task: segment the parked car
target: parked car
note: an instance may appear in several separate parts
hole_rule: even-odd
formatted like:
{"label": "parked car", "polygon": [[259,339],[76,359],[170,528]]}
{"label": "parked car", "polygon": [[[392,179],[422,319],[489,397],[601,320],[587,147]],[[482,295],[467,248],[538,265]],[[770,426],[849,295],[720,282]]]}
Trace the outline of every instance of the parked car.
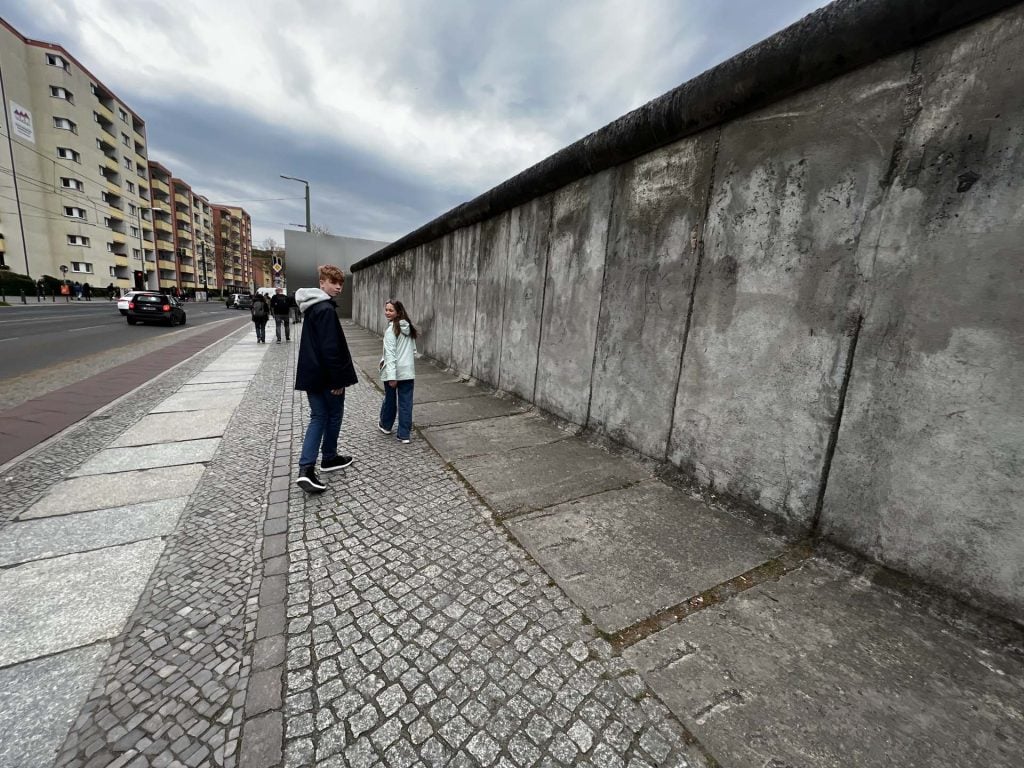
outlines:
{"label": "parked car", "polygon": [[249,294],[231,294],[226,304],[227,308],[248,309],[252,307],[253,297]]}
{"label": "parked car", "polygon": [[117,304],[119,312],[123,315],[128,315],[128,306],[129,302],[134,295],[143,291],[129,290],[123,296],[119,298]]}
{"label": "parked car", "polygon": [[164,323],[172,326],[186,323],[186,313],[180,302],[173,297],[157,292],[137,292],[131,298],[128,304],[127,317],[127,324],[132,325],[139,323],[155,322]]}

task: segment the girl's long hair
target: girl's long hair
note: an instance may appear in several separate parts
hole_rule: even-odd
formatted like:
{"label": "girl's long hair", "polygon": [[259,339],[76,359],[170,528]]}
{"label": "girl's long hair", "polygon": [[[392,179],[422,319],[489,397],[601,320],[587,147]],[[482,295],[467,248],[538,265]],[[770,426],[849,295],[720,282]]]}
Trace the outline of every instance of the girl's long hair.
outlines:
{"label": "girl's long hair", "polygon": [[395,310],[395,316],[392,322],[393,331],[396,337],[401,334],[400,321],[405,320],[409,326],[409,335],[411,339],[416,339],[418,335],[417,331],[409,317],[404,306],[400,301],[394,300],[388,300],[384,305],[391,304]]}

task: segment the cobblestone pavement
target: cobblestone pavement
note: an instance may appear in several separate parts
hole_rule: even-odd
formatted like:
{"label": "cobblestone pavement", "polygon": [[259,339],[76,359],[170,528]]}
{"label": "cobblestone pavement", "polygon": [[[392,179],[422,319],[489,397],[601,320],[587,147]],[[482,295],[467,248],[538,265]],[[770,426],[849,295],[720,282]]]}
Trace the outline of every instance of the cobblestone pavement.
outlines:
{"label": "cobblestone pavement", "polygon": [[[366,382],[348,389],[340,449],[357,457],[349,469],[323,476],[330,487],[322,496],[308,496],[294,487],[290,494],[284,766],[538,765],[679,766],[705,763],[669,712],[542,570],[495,524],[489,512],[423,440],[405,446],[375,430],[379,394]],[[296,392],[291,412],[305,416],[304,403]],[[295,424],[293,450],[298,453],[303,430]],[[272,765],[272,754],[258,764]]]}
{"label": "cobblestone pavement", "polygon": [[[226,431],[221,446],[188,504],[138,606],[112,651],[54,765],[66,766],[238,766],[238,747],[255,630],[260,536],[266,502],[275,427],[287,365],[286,355],[268,355]],[[204,353],[198,361],[159,379],[160,394],[169,393],[210,357]],[[128,403],[122,403],[111,412],[109,420],[118,424]]]}

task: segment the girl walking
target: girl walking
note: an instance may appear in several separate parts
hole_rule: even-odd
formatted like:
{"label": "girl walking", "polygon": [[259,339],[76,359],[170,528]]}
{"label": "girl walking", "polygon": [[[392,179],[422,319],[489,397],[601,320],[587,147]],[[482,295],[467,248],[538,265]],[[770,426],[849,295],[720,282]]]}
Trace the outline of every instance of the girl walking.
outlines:
{"label": "girl walking", "polygon": [[384,314],[389,324],[384,333],[383,344],[383,357],[380,364],[382,381],[384,388],[384,398],[380,412],[378,428],[383,434],[390,434],[397,416],[398,425],[397,438],[401,443],[408,444],[411,438],[413,397],[415,373],[416,331],[400,301],[390,300],[384,304]]}
{"label": "girl walking", "polygon": [[269,317],[269,306],[262,294],[257,294],[253,299],[251,313],[256,332],[257,339],[257,343],[266,343],[266,327]]}

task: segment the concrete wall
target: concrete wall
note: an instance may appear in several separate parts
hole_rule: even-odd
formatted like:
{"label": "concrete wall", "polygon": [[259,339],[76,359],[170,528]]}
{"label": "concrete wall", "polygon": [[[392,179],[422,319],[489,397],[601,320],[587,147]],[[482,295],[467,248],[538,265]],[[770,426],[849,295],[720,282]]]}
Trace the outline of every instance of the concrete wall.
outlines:
{"label": "concrete wall", "polygon": [[[452,368],[534,402],[543,409],[672,465],[695,483],[798,532],[818,535],[1024,621],[1024,192],[1024,5],[1006,4],[962,26],[919,29],[921,40],[801,88],[778,89],[777,97],[631,157],[616,157],[602,131],[587,139],[611,160],[565,182],[558,156],[507,184],[504,208],[493,190],[358,265],[356,274],[380,297],[413,280],[411,315],[425,328],[421,349]],[[900,0],[888,4],[839,2],[802,27],[806,35],[860,8],[883,30],[922,4]],[[826,36],[811,46],[789,30],[781,35],[804,58],[830,46]],[[534,197],[520,200],[522,181],[550,176],[566,183],[537,182]],[[831,47],[856,46],[856,29],[849,31]]]}

